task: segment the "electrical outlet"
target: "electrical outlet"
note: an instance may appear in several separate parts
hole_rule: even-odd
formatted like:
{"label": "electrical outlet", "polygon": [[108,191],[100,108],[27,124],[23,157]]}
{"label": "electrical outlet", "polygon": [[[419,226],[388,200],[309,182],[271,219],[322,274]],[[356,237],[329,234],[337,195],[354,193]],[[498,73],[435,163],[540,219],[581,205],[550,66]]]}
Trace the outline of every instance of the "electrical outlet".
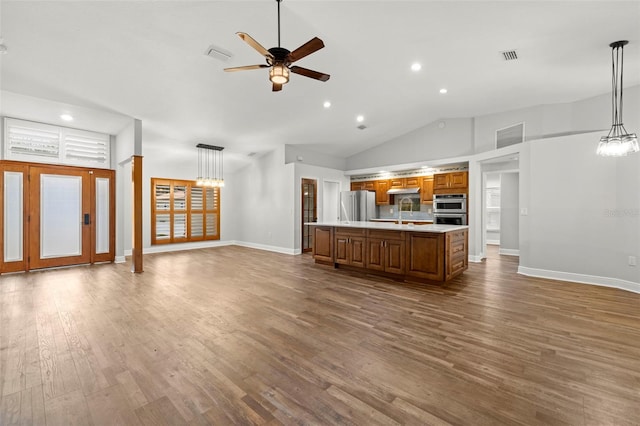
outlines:
{"label": "electrical outlet", "polygon": [[394,213],[394,209],[392,208],[390,208],[389,211],[390,214],[393,214]]}
{"label": "electrical outlet", "polygon": [[528,214],[528,209],[526,208],[521,208],[520,211],[520,215],[523,216],[527,216]]}
{"label": "electrical outlet", "polygon": [[629,266],[637,266],[637,260],[636,256],[629,256],[628,258],[628,262]]}
{"label": "electrical outlet", "polygon": [[432,208],[429,208],[427,212],[428,214],[432,214]]}

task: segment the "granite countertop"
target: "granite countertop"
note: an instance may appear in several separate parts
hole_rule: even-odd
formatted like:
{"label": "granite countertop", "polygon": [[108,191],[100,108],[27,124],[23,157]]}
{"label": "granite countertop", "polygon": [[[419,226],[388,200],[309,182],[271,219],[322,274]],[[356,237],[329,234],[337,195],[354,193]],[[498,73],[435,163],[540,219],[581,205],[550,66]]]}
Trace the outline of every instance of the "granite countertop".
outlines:
{"label": "granite countertop", "polygon": [[353,228],[359,228],[379,230],[385,230],[408,231],[416,232],[439,233],[443,233],[461,230],[468,229],[468,226],[450,225],[422,225],[416,226],[409,224],[398,224],[387,222],[359,221],[341,221],[337,222],[321,222],[305,223],[305,225],[318,226],[346,227]]}

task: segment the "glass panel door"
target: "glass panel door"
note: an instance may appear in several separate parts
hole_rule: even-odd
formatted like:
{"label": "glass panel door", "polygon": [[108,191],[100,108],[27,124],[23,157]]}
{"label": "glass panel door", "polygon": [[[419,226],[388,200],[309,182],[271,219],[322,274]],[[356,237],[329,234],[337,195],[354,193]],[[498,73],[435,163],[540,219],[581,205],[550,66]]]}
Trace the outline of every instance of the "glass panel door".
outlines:
{"label": "glass panel door", "polygon": [[30,230],[30,268],[35,269],[47,267],[89,263],[91,250],[90,243],[91,218],[90,207],[90,187],[89,172],[64,168],[31,167],[30,172],[31,187]]}
{"label": "glass panel door", "polygon": [[316,185],[316,181],[311,179],[302,179],[302,191],[301,195],[302,205],[302,227],[301,225],[302,233],[302,252],[307,252],[312,250],[313,244],[311,227],[303,224],[309,222],[317,222],[317,209],[316,202],[317,198]]}

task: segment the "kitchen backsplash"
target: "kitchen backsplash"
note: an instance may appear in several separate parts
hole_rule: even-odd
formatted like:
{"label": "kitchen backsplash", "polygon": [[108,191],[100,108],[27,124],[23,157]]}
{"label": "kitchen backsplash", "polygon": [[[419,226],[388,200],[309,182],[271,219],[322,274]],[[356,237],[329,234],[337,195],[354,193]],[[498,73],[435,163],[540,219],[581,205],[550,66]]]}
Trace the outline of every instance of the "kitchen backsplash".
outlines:
{"label": "kitchen backsplash", "polygon": [[[433,209],[431,204],[419,204],[419,211],[416,210],[412,211],[402,210],[402,219],[428,220],[433,219],[433,213],[428,211]],[[376,206],[377,217],[381,219],[398,219],[398,205],[396,201],[396,204],[390,205],[382,205]]]}

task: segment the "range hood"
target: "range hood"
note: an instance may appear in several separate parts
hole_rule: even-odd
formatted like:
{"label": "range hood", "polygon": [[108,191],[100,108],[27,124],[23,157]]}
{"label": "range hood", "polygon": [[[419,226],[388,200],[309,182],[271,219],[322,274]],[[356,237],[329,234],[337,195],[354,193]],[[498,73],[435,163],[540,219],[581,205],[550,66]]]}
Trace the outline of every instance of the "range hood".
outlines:
{"label": "range hood", "polygon": [[418,194],[420,189],[421,188],[415,187],[413,188],[392,189],[391,189],[387,191],[387,194],[391,195],[414,194]]}

